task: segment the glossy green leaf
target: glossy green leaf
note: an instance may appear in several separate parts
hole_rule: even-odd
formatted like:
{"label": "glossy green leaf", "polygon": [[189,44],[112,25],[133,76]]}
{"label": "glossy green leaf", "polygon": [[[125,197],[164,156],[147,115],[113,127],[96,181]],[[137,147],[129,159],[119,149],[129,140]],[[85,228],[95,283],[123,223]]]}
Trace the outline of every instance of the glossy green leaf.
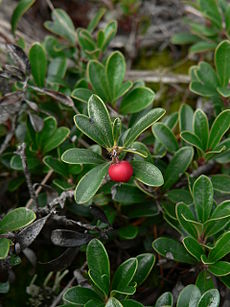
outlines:
{"label": "glossy green leaf", "polygon": [[137,286],[139,286],[146,280],[150,273],[154,265],[155,261],[155,257],[153,254],[149,253],[143,253],[145,254],[141,254],[136,257],[138,262],[138,264],[137,269],[133,278],[133,281],[136,282]]}
{"label": "glossy green leaf", "polygon": [[0,233],[6,233],[10,231],[15,231],[20,229],[28,225],[34,221],[36,217],[35,213],[31,210],[24,207],[19,207],[15,209],[14,209],[5,215],[1,221],[0,222]]}
{"label": "glossy green leaf", "polygon": [[190,192],[188,190],[182,189],[175,189],[168,191],[167,194],[168,199],[175,203],[180,202],[182,202],[186,204],[191,204],[193,201],[193,199]]}
{"label": "glossy green leaf", "polygon": [[185,287],[184,287],[182,291],[180,293],[178,297],[177,304],[176,306],[179,307],[186,307],[184,306],[192,307],[196,307],[201,295],[200,291],[198,287],[194,285],[189,285]]}
{"label": "glossy green leaf", "polygon": [[87,28],[87,29],[89,32],[93,32],[96,27],[97,27],[99,22],[105,13],[107,11],[103,8],[100,8],[93,18],[92,19],[89,24]]}
{"label": "glossy green leaf", "polygon": [[112,20],[114,21],[109,22],[104,29],[104,39],[103,46],[100,48],[104,51],[105,51],[107,47],[116,34],[117,30],[117,21]]}
{"label": "glossy green leaf", "polygon": [[90,89],[84,88],[76,88],[76,90],[75,88],[71,94],[71,98],[72,96],[73,98],[85,103],[87,103],[89,99],[92,95],[93,93]]}
{"label": "glossy green leaf", "polygon": [[209,272],[213,274],[215,276],[225,276],[229,274],[230,274],[230,263],[225,261],[219,261],[213,264],[210,264],[208,267]]}
{"label": "glossy green leaf", "polygon": [[203,147],[203,146],[200,140],[197,136],[197,135],[189,131],[183,131],[181,134],[181,138],[187,143],[194,146],[195,147],[202,151],[204,150]]}
{"label": "glossy green leaf", "polygon": [[50,63],[48,67],[48,79],[52,84],[52,79],[50,78],[55,77],[56,79],[56,77],[61,79],[64,78],[66,72],[67,66],[67,59],[64,57],[56,57],[50,61]]}
{"label": "glossy green leaf", "polygon": [[140,204],[145,198],[144,194],[135,186],[128,184],[125,183],[121,185],[117,185],[113,187],[112,199],[117,202],[121,203],[123,205],[132,205],[136,203]]}
{"label": "glossy green leaf", "polygon": [[204,270],[199,273],[196,280],[196,286],[200,289],[201,293],[202,294],[208,290],[211,289],[215,288],[215,286],[212,277],[208,271],[206,270]]}
{"label": "glossy green leaf", "polygon": [[224,40],[218,45],[215,51],[215,62],[216,68],[220,82],[220,84],[222,87],[226,87],[228,84],[230,76],[230,41],[226,40]]}
{"label": "glossy green leaf", "polygon": [[105,248],[103,244],[97,239],[93,239],[88,244],[86,253],[89,271],[89,275],[94,284],[103,292],[105,296],[107,296],[109,291],[110,279],[110,267],[109,258]]}
{"label": "glossy green leaf", "polygon": [[45,83],[45,79],[47,71],[47,61],[46,54],[44,49],[40,43],[34,43],[30,49],[29,52],[29,59],[31,68],[31,72],[35,82],[39,87],[44,87]]}
{"label": "glossy green leaf", "polygon": [[157,300],[155,304],[155,307],[173,307],[173,296],[171,292],[164,292]]}
{"label": "glossy green leaf", "polygon": [[10,245],[10,240],[6,238],[0,238],[0,260],[5,259],[7,256],[9,251]]}
{"label": "glossy green leaf", "polygon": [[[36,153],[32,152],[26,150],[26,155],[27,159],[28,169],[30,170],[34,169],[40,165],[40,161],[36,155]],[[18,155],[13,155],[10,162],[10,166],[12,169],[19,170],[23,170],[22,161],[20,156]]]}
{"label": "glossy green leaf", "polygon": [[143,116],[131,127],[126,136],[124,143],[125,147],[127,147],[131,145],[137,138],[140,134],[150,127],[151,125],[157,121],[165,114],[165,110],[161,108],[156,108],[154,109],[153,109]]}
{"label": "glossy green leaf", "polygon": [[25,12],[34,4],[35,0],[20,0],[13,12],[11,19],[11,30],[14,35],[17,28],[18,23]]}
{"label": "glossy green leaf", "polygon": [[212,42],[205,41],[201,41],[199,42],[198,42],[192,45],[189,49],[189,53],[201,53],[211,51],[209,50],[214,50],[216,46],[216,43]]}
{"label": "glossy green leaf", "polygon": [[213,185],[214,190],[217,191],[227,194],[229,194],[230,192],[230,175],[218,174],[216,175],[211,176],[211,181]]}
{"label": "glossy green leaf", "polygon": [[209,19],[220,29],[221,29],[222,23],[222,18],[219,9],[215,0],[199,0],[200,8],[203,14]]}
{"label": "glossy green leaf", "polygon": [[192,161],[194,152],[192,147],[185,146],[185,147],[180,148],[174,155],[172,159],[166,169],[164,179],[165,179],[164,190],[168,189],[173,186],[174,182],[175,184],[181,176],[187,169]]}
{"label": "glossy green leaf", "polygon": [[112,103],[118,96],[119,92],[119,91],[125,76],[126,68],[126,63],[124,57],[122,53],[118,51],[114,51],[108,58],[106,62],[106,66],[105,68],[107,79],[109,86],[109,95]]}
{"label": "glossy green leaf", "polygon": [[134,239],[138,234],[138,227],[134,226],[132,224],[130,225],[119,228],[118,233],[121,239],[130,240]]}
{"label": "glossy green leaf", "polygon": [[105,72],[104,65],[95,60],[90,60],[87,67],[87,72],[94,91],[104,102],[108,101],[109,94],[108,93],[108,83]]}
{"label": "glossy green leaf", "polygon": [[230,253],[230,231],[226,232],[217,240],[213,249],[212,248],[208,256],[208,260],[217,262],[217,261],[221,259],[226,255]]}
{"label": "glossy green leaf", "polygon": [[44,163],[55,172],[63,176],[68,176],[68,169],[67,169],[65,164],[57,159],[52,157],[53,156],[46,156],[43,160]]}
{"label": "glossy green leaf", "polygon": [[135,113],[136,113],[146,108],[150,105],[151,105],[155,97],[155,93],[150,89],[146,87],[135,87],[125,95],[121,102],[120,107],[120,111],[122,114]]}
{"label": "glossy green leaf", "polygon": [[193,131],[192,122],[193,124],[193,112],[192,108],[188,105],[187,104],[183,104],[180,108],[179,113],[179,124],[180,130],[181,132],[185,130],[192,131]]}
{"label": "glossy green leaf", "polygon": [[211,289],[207,291],[201,296],[201,297],[198,303],[197,307],[218,307],[220,302],[220,295],[218,290],[216,289]]}
{"label": "glossy green leaf", "polygon": [[67,137],[69,136],[70,130],[66,127],[60,127],[58,128],[57,128],[53,135],[47,140],[46,141],[42,150],[44,154],[54,149],[64,142]]}
{"label": "glossy green leaf", "polygon": [[69,164],[100,164],[105,162],[105,160],[98,154],[89,149],[75,148],[71,148],[64,152],[61,157],[62,161]]}
{"label": "glossy green leaf", "polygon": [[136,271],[137,270],[138,262],[136,258],[129,258],[120,265],[115,272],[112,282],[112,293],[129,294],[134,294],[136,290],[134,286],[129,285],[132,281]]}
{"label": "glossy green leaf", "polygon": [[163,185],[164,181],[161,171],[155,166],[151,163],[145,161],[139,160],[133,160],[132,163],[134,174],[135,178],[136,178],[143,183],[147,185],[157,187]]}
{"label": "glossy green leaf", "polygon": [[208,119],[206,115],[201,109],[197,109],[194,114],[194,118],[193,122],[194,132],[198,138],[199,138],[202,145],[202,149],[205,150],[206,150],[209,136],[209,128]]}
{"label": "glossy green leaf", "polygon": [[88,202],[96,193],[100,187],[102,183],[104,178],[108,172],[108,170],[110,163],[106,162],[97,166],[84,175],[78,183],[75,190],[75,199],[78,204],[82,204]]}
{"label": "glossy green leaf", "polygon": [[112,129],[113,131],[113,136],[114,142],[118,143],[117,142],[120,136],[122,127],[122,123],[119,117],[116,117],[118,118],[114,118],[116,119],[114,120]]}
{"label": "glossy green leaf", "polygon": [[108,147],[112,147],[113,145],[113,140],[112,125],[108,110],[103,102],[98,96],[94,95],[92,95],[89,100],[88,103],[88,113],[91,120],[95,123],[98,128],[102,133],[106,139],[106,143]]}
{"label": "glossy green leaf", "polygon": [[176,138],[172,132],[165,124],[161,123],[155,123],[152,127],[152,131],[155,136],[158,140],[158,141],[162,143],[169,152],[173,153],[179,149],[179,147]]}
{"label": "glossy green leaf", "polygon": [[76,35],[74,26],[72,21],[69,16],[64,10],[60,9],[56,9],[52,10],[52,17],[53,21],[46,21],[44,24],[47,29],[52,32],[66,39],[73,45],[75,45],[76,41]]}
{"label": "glossy green leaf", "polygon": [[64,293],[63,298],[64,302],[73,304],[76,306],[84,306],[88,301],[92,300],[99,301],[100,299],[96,292],[89,288],[85,288],[80,286],[76,286],[69,289]]}
{"label": "glossy green leaf", "polygon": [[167,259],[172,260],[179,262],[193,264],[195,263],[195,259],[189,254],[182,244],[175,240],[170,238],[164,237],[160,237],[157,239],[152,243],[154,250],[162,256],[166,257]]}
{"label": "glossy green leaf", "polygon": [[196,227],[189,221],[195,220],[193,214],[187,205],[182,203],[178,203],[176,206],[176,213],[177,219],[186,232],[192,236],[192,237],[197,238],[198,235]]}
{"label": "glossy green leaf", "polygon": [[57,128],[57,123],[55,118],[51,116],[44,118],[44,124],[43,128],[40,132],[36,134],[36,142],[38,146],[39,149],[41,149],[44,145],[51,137],[55,132]]}
{"label": "glossy green leaf", "polygon": [[198,78],[206,87],[213,88],[214,91],[217,86],[218,84],[218,79],[214,69],[212,67],[209,63],[204,62],[200,62],[198,68],[196,72]]}
{"label": "glossy green leaf", "polygon": [[225,110],[218,115],[212,125],[209,138],[208,147],[210,149],[215,149],[215,148],[218,144],[223,136],[228,130],[230,126],[230,110],[228,109],[226,110]]}
{"label": "glossy green leaf", "polygon": [[183,240],[183,244],[186,249],[193,257],[197,259],[197,261],[200,261],[201,255],[204,254],[204,251],[202,247],[198,242],[197,240],[191,237],[185,237]]}
{"label": "glossy green leaf", "polygon": [[195,182],[193,186],[193,193],[195,208],[197,215],[198,218],[200,222],[206,222],[209,217],[212,209],[213,201],[213,187],[211,181],[207,176],[203,175],[201,175]]}
{"label": "glossy green leaf", "polygon": [[198,95],[206,97],[212,97],[216,95],[217,94],[216,89],[210,86],[204,84],[199,81],[194,81],[190,83],[190,90]]}
{"label": "glossy green leaf", "polygon": [[105,307],[120,307],[124,306],[120,303],[121,302],[114,297],[112,297],[110,298],[109,299],[106,304]]}

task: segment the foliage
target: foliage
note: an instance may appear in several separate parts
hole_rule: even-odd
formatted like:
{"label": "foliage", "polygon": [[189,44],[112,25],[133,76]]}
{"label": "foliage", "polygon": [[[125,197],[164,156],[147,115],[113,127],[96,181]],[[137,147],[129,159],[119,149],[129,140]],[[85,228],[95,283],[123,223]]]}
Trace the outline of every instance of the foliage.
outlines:
{"label": "foliage", "polygon": [[[77,28],[65,10],[52,8],[51,20],[45,22],[45,27],[51,34],[46,36],[43,42],[35,42],[27,49],[16,44],[2,43],[0,47],[7,56],[8,64],[1,65],[0,78],[9,85],[3,89],[0,104],[3,110],[0,119],[0,167],[3,175],[0,179],[9,201],[1,206],[0,234],[0,293],[11,291],[9,285],[12,268],[21,262],[24,253],[34,265],[33,258],[28,251],[34,250],[42,267],[50,272],[57,272],[53,288],[47,287],[46,281],[40,288],[34,285],[34,278],[27,290],[31,300],[43,304],[47,295],[56,296],[62,282],[65,288],[63,292],[63,306],[144,306],[145,299],[143,294],[152,298],[151,304],[157,306],[173,306],[173,297],[169,287],[175,292],[181,272],[186,272],[183,287],[177,298],[177,306],[219,306],[223,289],[230,286],[230,226],[229,221],[230,203],[229,199],[230,183],[230,143],[229,76],[230,41],[223,38],[223,17],[225,21],[224,33],[228,39],[229,5],[222,1],[199,1],[199,7],[203,15],[209,21],[208,25],[190,24],[196,35],[188,36],[195,43],[190,52],[215,50],[214,64],[203,61],[190,68],[190,91],[213,102],[214,108],[208,109],[208,102],[194,109],[194,104],[182,103],[172,114],[157,104],[155,92],[141,80],[131,81],[126,79],[126,58],[120,50],[111,50],[110,45],[118,30],[117,20],[100,23],[106,13],[104,8],[99,9],[87,28]],[[111,181],[108,174],[110,165],[128,160],[133,170],[133,176],[125,183]],[[14,11],[11,22],[13,34],[17,36],[16,29],[22,15],[36,2],[20,0]],[[136,14],[140,1],[124,1],[122,5],[125,15]],[[159,283],[159,290],[154,297],[150,295]]]}

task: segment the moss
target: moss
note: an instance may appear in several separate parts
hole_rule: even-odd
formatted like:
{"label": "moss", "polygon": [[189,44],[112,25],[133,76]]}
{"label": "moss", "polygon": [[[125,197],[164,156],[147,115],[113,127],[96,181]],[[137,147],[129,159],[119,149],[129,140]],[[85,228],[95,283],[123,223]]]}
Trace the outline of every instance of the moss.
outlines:
{"label": "moss", "polygon": [[146,50],[142,50],[134,63],[133,68],[134,69],[150,70],[159,69],[167,67],[167,68],[173,64],[173,59],[169,51],[167,50],[166,50],[159,52],[154,52],[150,55],[147,55],[147,50],[145,49]]}

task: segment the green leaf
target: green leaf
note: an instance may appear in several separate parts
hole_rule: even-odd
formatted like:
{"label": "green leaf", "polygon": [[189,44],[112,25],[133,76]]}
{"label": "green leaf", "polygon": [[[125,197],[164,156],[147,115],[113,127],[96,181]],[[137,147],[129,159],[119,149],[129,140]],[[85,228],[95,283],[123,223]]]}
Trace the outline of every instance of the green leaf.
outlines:
{"label": "green leaf", "polygon": [[203,151],[203,147],[201,142],[199,138],[198,139],[197,135],[189,131],[183,131],[181,134],[181,138],[186,142],[191,145],[192,145],[202,151]]}
{"label": "green leaf", "polygon": [[44,124],[43,128],[40,132],[36,134],[36,142],[39,149],[41,149],[44,145],[50,138],[55,132],[57,128],[57,123],[55,118],[51,116],[44,118]]}
{"label": "green leaf", "polygon": [[112,297],[110,298],[109,299],[106,304],[105,307],[122,307],[124,306],[120,303],[121,302],[114,297]]}
{"label": "green leaf", "polygon": [[145,161],[139,160],[133,160],[132,163],[135,178],[136,178],[143,183],[149,186],[152,186],[157,187],[163,185],[164,181],[161,171],[155,166],[151,163]]}
{"label": "green leaf", "polygon": [[82,177],[80,181],[79,181],[75,190],[75,199],[78,204],[82,204],[88,202],[96,193],[100,187],[102,183],[104,178],[108,172],[108,170],[110,163],[106,162],[97,166],[92,169]]}
{"label": "green leaf", "polygon": [[173,307],[173,296],[171,292],[164,292],[157,300],[155,304],[155,307]]}
{"label": "green leaf", "polygon": [[106,76],[104,65],[95,60],[92,60],[88,62],[87,71],[87,73],[89,77],[90,82],[95,93],[104,101],[108,101],[109,97],[108,83]]}
{"label": "green leaf", "polygon": [[113,187],[112,199],[117,202],[121,203],[123,205],[132,205],[136,203],[140,204],[145,198],[144,194],[136,187],[132,185],[124,183],[125,184],[119,185],[117,185]]}
{"label": "green leaf", "polygon": [[193,131],[193,112],[192,108],[188,105],[186,104],[182,104],[179,111],[179,124],[180,130],[181,132],[185,130],[192,131]]}
{"label": "green leaf", "polygon": [[71,94],[71,98],[72,96],[73,98],[85,103],[87,103],[89,99],[92,95],[93,93],[90,89],[84,88],[76,88],[76,90],[75,88]]}
{"label": "green leaf", "polygon": [[0,238],[0,260],[5,259],[7,256],[9,251],[10,245],[10,240],[6,238]]}
{"label": "green leaf", "polygon": [[98,154],[89,149],[76,148],[72,148],[67,150],[62,154],[61,158],[65,163],[74,164],[100,164],[105,162],[105,160]]}
{"label": "green leaf", "polygon": [[185,287],[184,287],[182,291],[180,293],[178,297],[177,304],[176,306],[179,307],[183,307],[187,306],[192,307],[196,307],[201,295],[200,291],[198,287],[194,285],[189,285]]}
{"label": "green leaf", "polygon": [[157,239],[152,243],[153,248],[156,252],[162,256],[166,257],[167,259],[172,260],[179,262],[191,264],[195,264],[195,259],[188,253],[182,244],[175,240],[170,238],[165,237],[161,237]]}
{"label": "green leaf", "polygon": [[202,295],[198,303],[197,307],[218,307],[220,302],[220,298],[219,291],[216,289],[210,289]]}
{"label": "green leaf", "polygon": [[93,239],[88,244],[86,253],[89,271],[89,275],[94,284],[103,292],[105,296],[107,296],[109,291],[110,279],[110,267],[109,258],[105,248],[103,244],[97,239]]}
{"label": "green leaf", "polygon": [[208,144],[208,148],[211,149],[215,149],[215,148],[218,144],[222,138],[223,136],[228,130],[230,126],[230,110],[228,109],[223,111],[216,117],[216,118],[212,125],[209,138]]}
{"label": "green leaf", "polygon": [[193,257],[197,259],[197,261],[200,261],[201,255],[204,254],[204,251],[202,247],[198,242],[197,240],[191,237],[185,237],[182,242],[186,249]]}
{"label": "green leaf", "polygon": [[176,206],[176,213],[177,219],[182,227],[183,227],[185,231],[193,237],[197,239],[198,235],[197,229],[191,221],[194,221],[194,217],[188,206],[182,203],[178,203]]}
{"label": "green leaf", "polygon": [[45,79],[47,71],[47,61],[46,54],[44,49],[40,43],[34,43],[30,49],[29,52],[29,59],[31,68],[31,72],[33,76],[35,83],[40,87],[44,87],[45,85]]}
{"label": "green leaf", "polygon": [[215,51],[215,62],[216,68],[218,75],[220,83],[220,84],[222,87],[226,87],[228,84],[230,76],[230,41],[226,40],[224,40],[218,45]]}
{"label": "green leaf", "polygon": [[215,0],[199,0],[200,8],[202,12],[207,18],[211,20],[214,25],[218,28],[221,29],[222,25],[222,18],[218,8],[217,3]]}
{"label": "green leaf", "polygon": [[213,249],[212,248],[208,256],[208,260],[216,262],[221,259],[230,252],[230,231],[226,232],[217,240]]}
{"label": "green leaf", "polygon": [[35,0],[20,0],[13,12],[11,19],[11,29],[13,34],[15,35],[15,32],[19,21],[25,12],[34,4]]}
{"label": "green leaf", "polygon": [[53,59],[52,59],[48,67],[48,81],[51,83],[53,83],[51,78],[55,77],[56,78],[60,78],[60,81],[63,77],[64,78],[66,72],[67,66],[67,59],[64,57],[57,57]]}
{"label": "green leaf", "polygon": [[216,46],[216,43],[212,42],[205,41],[201,41],[199,42],[198,42],[192,45],[189,49],[189,53],[199,53],[206,52],[212,50],[214,50]]}
{"label": "green leaf", "polygon": [[196,282],[196,286],[200,289],[201,293],[202,294],[208,290],[211,289],[215,288],[215,286],[211,275],[205,270],[206,271],[201,271],[197,277]]}
{"label": "green leaf", "polygon": [[168,199],[175,203],[180,202],[182,202],[186,204],[191,204],[193,201],[191,194],[188,190],[182,189],[174,189],[169,191],[168,190],[167,195]]}
{"label": "green leaf", "polygon": [[161,108],[157,108],[150,110],[150,111],[139,119],[130,129],[127,134],[124,142],[124,146],[127,147],[131,145],[141,133],[147,129],[154,123],[158,120],[165,114],[165,110]]}
{"label": "green leaf", "polygon": [[177,33],[172,36],[171,42],[176,45],[182,45],[189,44],[197,42],[198,39],[199,41],[199,38],[195,35],[188,32],[180,32],[182,33]]}
{"label": "green leaf", "polygon": [[143,253],[145,254],[141,254],[136,257],[138,262],[138,264],[137,269],[133,278],[133,281],[136,282],[137,286],[139,286],[146,280],[150,273],[155,263],[155,257],[153,254],[149,253]]}
{"label": "green leaf", "polygon": [[84,306],[88,301],[92,300],[99,301],[100,299],[96,292],[89,288],[84,288],[80,286],[76,286],[69,289],[64,293],[63,298],[64,302],[67,303],[72,303],[76,306]]}
{"label": "green leaf", "polygon": [[96,125],[105,137],[107,146],[112,148],[113,144],[113,139],[112,126],[108,110],[102,100],[97,96],[96,95],[92,95],[89,100],[88,103],[88,113],[90,118]]}
{"label": "green leaf", "polygon": [[67,137],[69,136],[70,130],[66,127],[60,127],[58,128],[57,128],[53,135],[47,140],[46,141],[42,150],[44,154],[54,149],[64,142]]}
{"label": "green leaf", "polygon": [[43,160],[44,163],[50,168],[54,170],[54,172],[55,172],[63,176],[68,176],[68,168],[67,170],[66,165],[57,159],[52,157],[53,156],[46,156]]}
{"label": "green leaf", "polygon": [[118,118],[114,118],[116,119],[114,120],[112,129],[113,131],[113,138],[115,143],[117,143],[118,140],[120,136],[122,127],[122,123],[119,117],[116,117]]}
{"label": "green leaf", "polygon": [[134,239],[138,234],[138,227],[134,226],[132,224],[130,225],[119,228],[118,233],[121,239],[130,240]]}
{"label": "green leaf", "polygon": [[207,149],[207,145],[209,136],[209,128],[208,119],[206,115],[201,109],[197,109],[194,114],[193,122],[194,132],[201,142],[202,146],[202,149],[205,151]]}
{"label": "green leaf", "polygon": [[100,8],[97,12],[95,16],[92,19],[89,24],[87,28],[88,31],[92,33],[94,31],[98,24],[101,19],[105,13],[107,11],[103,8]]}
{"label": "green leaf", "polygon": [[107,147],[107,141],[105,138],[105,137],[101,131],[95,123],[87,116],[82,114],[79,114],[74,116],[74,121],[77,128],[88,137],[98,144],[103,147]]}
{"label": "green leaf", "polygon": [[203,84],[199,81],[194,81],[190,83],[190,90],[198,95],[206,97],[212,97],[216,95],[217,94],[216,89],[207,85]]}
{"label": "green leaf", "polygon": [[53,10],[52,11],[52,17],[53,21],[46,21],[44,24],[47,29],[52,32],[66,39],[73,45],[75,45],[76,41],[76,35],[74,26],[69,16],[64,10],[60,9],[55,9]]}
{"label": "green leaf", "polygon": [[126,68],[126,63],[123,54],[118,51],[114,51],[108,58],[106,62],[105,70],[109,87],[109,95],[112,103],[115,99],[119,98],[118,97],[119,91],[125,76]]}
{"label": "green leaf", "polygon": [[20,207],[13,210],[6,214],[0,222],[0,233],[7,233],[10,231],[15,231],[20,229],[28,225],[34,221],[36,217],[35,213],[31,210],[24,207]]}
{"label": "green leaf", "polygon": [[204,62],[200,62],[197,70],[196,71],[197,76],[200,81],[207,87],[212,88],[215,92],[217,85],[218,87],[218,79],[214,69],[212,67],[209,63]]}
{"label": "green leaf", "polygon": [[185,147],[180,148],[174,155],[172,159],[166,169],[164,179],[165,177],[165,181],[164,188],[166,190],[173,186],[174,182],[175,184],[181,176],[187,169],[192,161],[194,152],[192,147],[185,146]]}
{"label": "green leaf", "polygon": [[120,265],[115,272],[112,282],[112,294],[115,293],[125,294],[130,295],[134,294],[136,290],[134,286],[129,285],[132,281],[136,271],[137,270],[138,262],[136,258],[129,258]]}
{"label": "green leaf", "polygon": [[230,263],[225,261],[219,261],[213,264],[210,264],[208,267],[209,272],[213,274],[215,276],[225,276],[229,274],[230,274]]}
{"label": "green leaf", "polygon": [[230,175],[218,174],[216,175],[211,176],[211,181],[213,185],[214,190],[222,193],[229,194],[230,192]]}
{"label": "green leaf", "polygon": [[155,93],[150,89],[146,87],[135,87],[125,95],[121,102],[120,107],[120,111],[122,114],[135,113],[136,113],[146,108],[150,105],[151,105],[155,97]]}
{"label": "green leaf", "polygon": [[155,123],[152,127],[152,131],[155,136],[158,140],[158,141],[162,143],[169,152],[173,153],[179,149],[178,144],[176,138],[172,132],[165,124],[161,123]]}
{"label": "green leaf", "polygon": [[108,23],[104,29],[104,39],[103,46],[100,48],[104,51],[105,51],[107,47],[116,34],[117,30],[117,21],[112,21]]}
{"label": "green leaf", "polygon": [[213,201],[213,187],[211,181],[207,176],[203,175],[201,175],[195,182],[193,186],[193,193],[195,208],[199,221],[205,223],[203,222],[207,221],[210,215],[212,209]]}

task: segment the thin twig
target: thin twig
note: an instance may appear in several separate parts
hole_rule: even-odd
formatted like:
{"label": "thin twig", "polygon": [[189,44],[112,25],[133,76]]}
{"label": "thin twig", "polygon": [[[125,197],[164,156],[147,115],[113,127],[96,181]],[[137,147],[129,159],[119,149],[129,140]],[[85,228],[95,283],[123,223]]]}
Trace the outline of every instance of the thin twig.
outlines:
{"label": "thin twig", "polygon": [[52,209],[55,205],[60,204],[61,208],[64,208],[64,205],[67,198],[72,198],[74,195],[74,190],[67,190],[69,191],[65,191],[61,193],[61,195],[52,200],[48,205],[48,208]]}
{"label": "thin twig", "polygon": [[164,74],[163,72],[157,71],[152,71],[148,70],[144,71],[138,70],[133,70],[131,71],[127,71],[126,75],[126,79],[131,80],[135,80],[140,79],[146,82],[155,83],[164,83],[168,84],[177,83],[184,83],[186,84],[190,82],[190,78],[188,75],[176,74],[171,73],[169,74]]}
{"label": "thin twig", "polygon": [[34,202],[38,210],[39,206],[36,194],[35,193],[31,180],[31,176],[29,171],[28,166],[26,155],[25,153],[26,145],[25,143],[22,143],[18,148],[16,152],[15,153],[19,155],[21,159],[22,163],[23,169],[25,176],[28,188],[30,195],[30,197]]}
{"label": "thin twig", "polygon": [[[36,190],[35,193],[36,197],[37,197],[39,193],[40,193],[43,187],[52,175],[53,174],[53,170],[50,170],[44,178],[39,186]],[[27,202],[26,207],[26,208],[30,208],[31,204],[32,206],[33,200],[31,197],[30,200]]]}

